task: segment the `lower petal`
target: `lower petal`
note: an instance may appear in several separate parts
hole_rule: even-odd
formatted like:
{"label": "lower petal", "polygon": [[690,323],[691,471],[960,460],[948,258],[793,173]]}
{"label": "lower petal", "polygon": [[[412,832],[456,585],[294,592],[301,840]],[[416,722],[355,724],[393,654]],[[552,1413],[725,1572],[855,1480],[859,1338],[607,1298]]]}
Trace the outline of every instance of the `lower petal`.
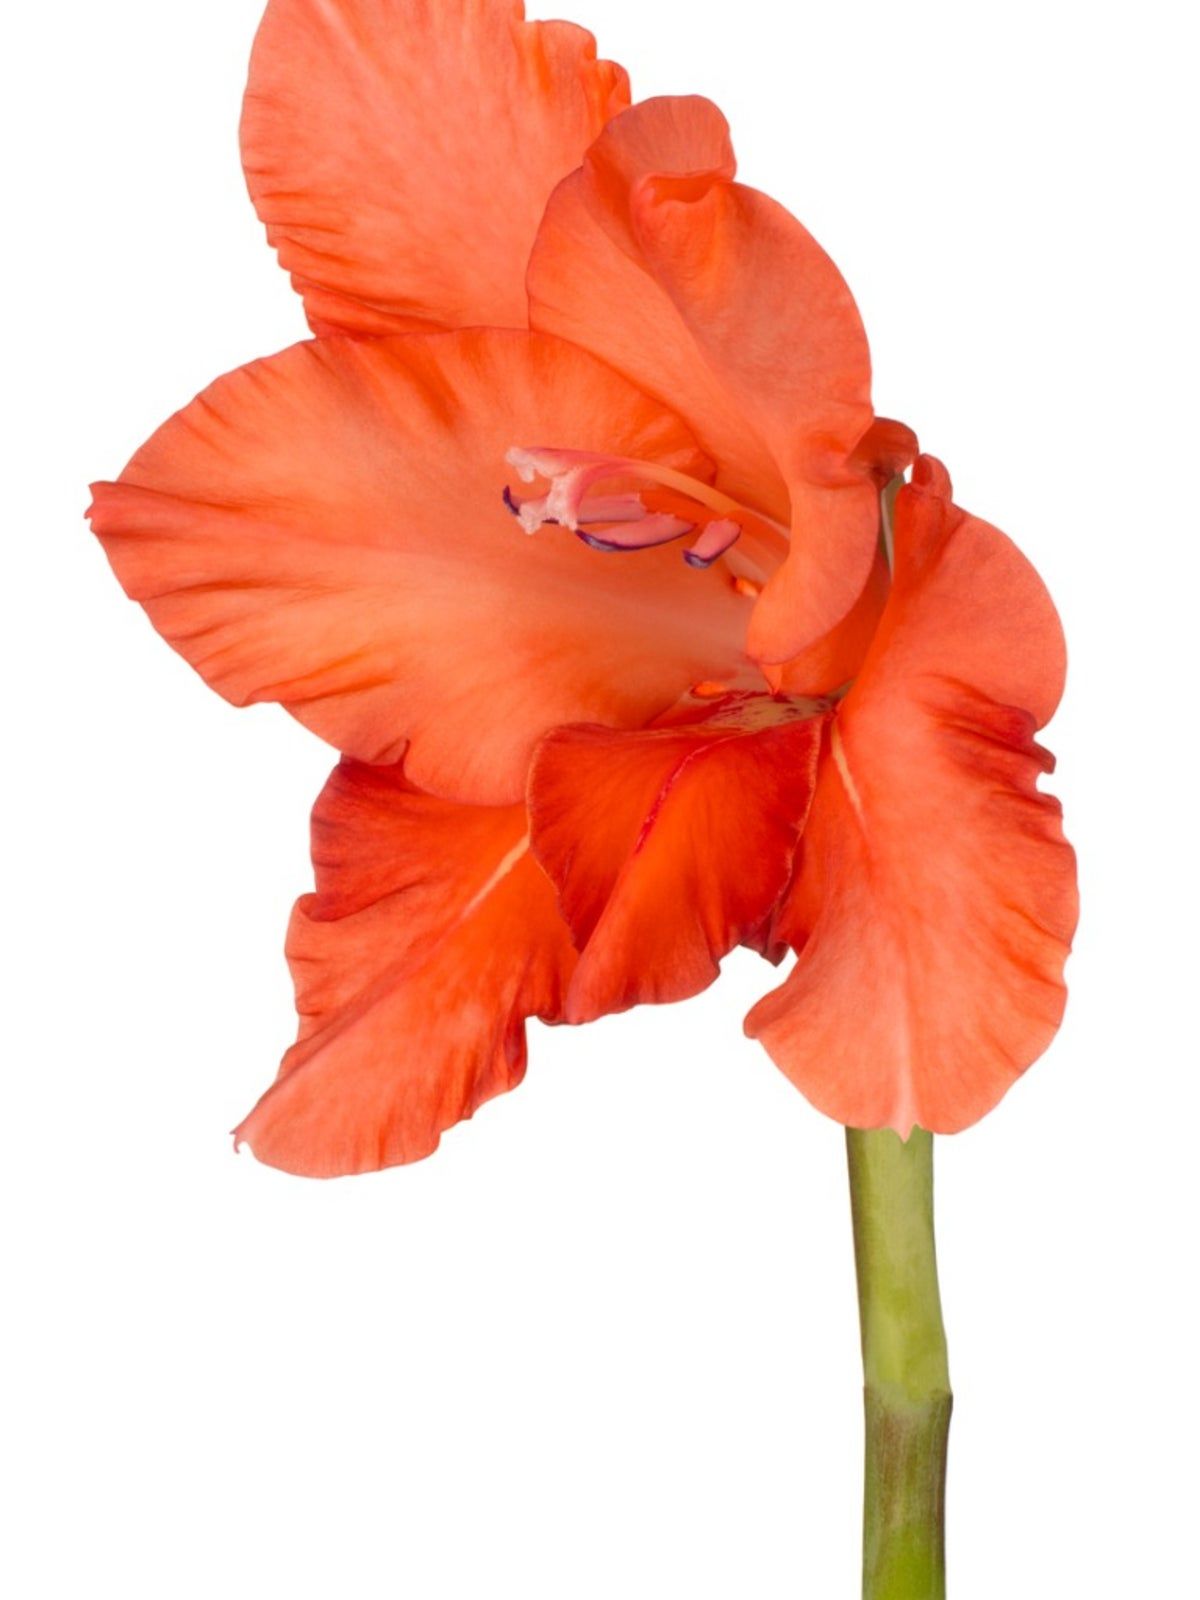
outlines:
{"label": "lower petal", "polygon": [[295,1173],[326,1178],[419,1160],[436,1149],[441,1133],[520,1081],[526,1068],[525,1018],[560,1019],[575,954],[549,881],[529,852],[523,807],[464,807],[412,789],[398,766],[379,768],[344,761],[335,771],[314,810],[313,839],[317,892],[300,899],[294,912],[287,945],[301,1021],[298,1041],[285,1056],[276,1082],[235,1132],[262,1162]]}
{"label": "lower petal", "polygon": [[531,772],[529,798],[533,848],[558,888],[560,905],[582,954],[568,997],[568,1021],[584,1021],[643,1002],[670,1002],[698,992],[716,977],[720,959],[759,929],[788,881],[798,836],[811,798],[823,718],[814,706],[757,695],[723,695],[685,721],[630,734],[589,726],[557,729],[540,744]]}

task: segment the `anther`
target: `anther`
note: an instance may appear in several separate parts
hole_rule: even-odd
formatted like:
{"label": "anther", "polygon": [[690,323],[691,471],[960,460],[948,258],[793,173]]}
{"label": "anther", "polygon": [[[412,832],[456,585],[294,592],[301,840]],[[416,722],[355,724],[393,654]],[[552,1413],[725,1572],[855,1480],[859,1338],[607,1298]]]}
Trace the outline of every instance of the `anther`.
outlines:
{"label": "anther", "polygon": [[702,569],[708,568],[736,542],[742,532],[740,524],[727,517],[708,521],[696,542],[683,552],[684,560],[691,566]]}
{"label": "anther", "polygon": [[[548,524],[566,526],[593,549],[609,552],[651,548],[696,532],[695,541],[681,553],[688,566],[705,570],[725,554],[742,534],[739,506],[712,486],[656,463],[569,449],[511,447],[504,458],[525,483],[540,477],[549,483],[545,495],[521,499],[506,486],[503,503],[529,534]],[[630,477],[686,502],[683,516],[647,507],[639,492],[591,493],[605,481]],[[696,515],[685,514],[694,505]]]}

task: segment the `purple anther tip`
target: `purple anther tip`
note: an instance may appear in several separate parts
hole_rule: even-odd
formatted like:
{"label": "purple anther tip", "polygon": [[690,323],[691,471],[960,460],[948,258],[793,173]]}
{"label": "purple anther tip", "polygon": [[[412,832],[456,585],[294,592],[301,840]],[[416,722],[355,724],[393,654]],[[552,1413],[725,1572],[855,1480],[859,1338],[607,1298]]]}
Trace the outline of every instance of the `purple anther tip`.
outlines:
{"label": "purple anther tip", "polygon": [[621,545],[602,539],[580,528],[575,530],[576,536],[591,549],[604,553],[629,553],[638,547],[634,546]]}

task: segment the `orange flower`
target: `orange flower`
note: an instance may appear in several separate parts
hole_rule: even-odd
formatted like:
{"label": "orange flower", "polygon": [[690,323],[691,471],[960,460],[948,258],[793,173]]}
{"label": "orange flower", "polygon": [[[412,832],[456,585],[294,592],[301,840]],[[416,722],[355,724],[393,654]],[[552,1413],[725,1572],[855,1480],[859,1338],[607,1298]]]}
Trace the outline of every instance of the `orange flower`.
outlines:
{"label": "orange flower", "polygon": [[274,1085],[238,1130],[263,1161],[313,1175],[360,1171],[428,1155],[444,1129],[523,1076],[525,1018],[572,1022],[701,990],[735,944],[801,952],[794,972],[748,1022],[792,1079],[823,1109],[856,1126],[958,1128],[980,1116],[1047,1042],[1062,1008],[1061,970],[1074,920],[1073,870],[1030,734],[1054,709],[1063,670],[1059,627],[1040,582],[1004,536],[952,508],[944,472],[923,457],[883,529],[880,492],[916,455],[908,429],[872,417],[867,343],[849,290],[811,236],[771,199],[736,183],[727,127],[715,106],[694,97],[628,105],[627,80],[570,24],[527,23],[510,0],[396,0],[386,29],[367,0],[271,0],[255,49],[242,129],[250,191],[319,337],[222,378],[153,436],[114,483],[96,485],[91,519],[121,582],[168,641],[235,705],[276,700],[344,754],[313,814],[314,892],[297,903],[288,940],[302,1027]]}

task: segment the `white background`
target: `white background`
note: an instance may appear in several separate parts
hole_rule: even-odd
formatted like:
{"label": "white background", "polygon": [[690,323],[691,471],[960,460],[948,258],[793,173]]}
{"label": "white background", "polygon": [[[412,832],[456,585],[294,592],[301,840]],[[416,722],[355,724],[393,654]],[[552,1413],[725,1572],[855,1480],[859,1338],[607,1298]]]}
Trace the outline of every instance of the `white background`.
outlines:
{"label": "white background", "polygon": [[[739,1029],[770,971],[746,954],[698,1001],[573,1030],[533,1029],[530,1078],[412,1169],[323,1185],[287,1178],[232,1154],[226,1133],[270,1079],[293,1022],[280,941],[291,899],[308,885],[307,813],[332,757],[279,711],[232,712],[165,648],[119,590],[81,521],[89,478],[113,475],[154,426],[219,372],[304,336],[301,314],[243,195],[235,127],[257,0],[76,2],[20,8],[6,47],[4,685],[4,1104],[6,1589],[19,1600],[118,1593],[130,1600],[406,1595],[424,1600],[852,1597],[857,1591],[860,1385],[841,1131],[811,1110]],[[790,205],[830,249],[858,295],[874,345],[879,410],[909,420],[953,470],[960,501],[1014,533],[1049,580],[1073,651],[1070,691],[1050,735],[1085,894],[1068,1022],[1048,1056],[981,1127],[938,1145],[940,1247],[954,1381],[949,1557],[956,1600],[1171,1596],[1194,1592],[1195,971],[1196,496],[1194,176],[1194,47],[1173,4],[779,4],[774,0],[578,0],[573,11],[632,72],[637,93],[708,92],[730,115],[745,177]]]}

